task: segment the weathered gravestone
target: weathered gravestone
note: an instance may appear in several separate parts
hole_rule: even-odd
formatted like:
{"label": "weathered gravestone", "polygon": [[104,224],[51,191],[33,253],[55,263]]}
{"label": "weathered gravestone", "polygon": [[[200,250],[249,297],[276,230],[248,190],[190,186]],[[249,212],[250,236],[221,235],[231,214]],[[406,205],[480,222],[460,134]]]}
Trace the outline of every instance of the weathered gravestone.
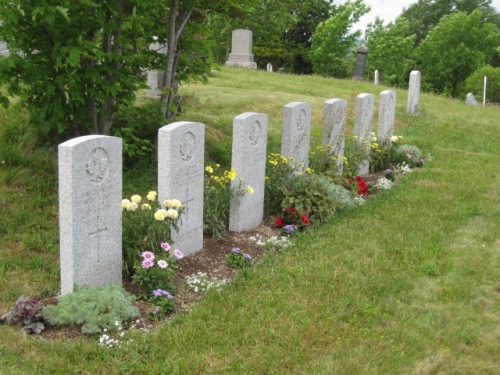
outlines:
{"label": "weathered gravestone", "polygon": [[347,101],[343,99],[330,99],[324,102],[323,116],[322,145],[327,145],[331,146],[331,154],[336,156],[337,170],[337,174],[342,174],[343,166],[343,161],[345,142],[345,135],[344,135],[346,123],[347,105]]}
{"label": "weathered gravestone", "polygon": [[100,286],[110,282],[121,283],[122,277],[122,144],[121,138],[96,135],[89,135],[70,140],[59,145],[59,214],[60,236],[61,294],[72,292],[75,284],[84,285]]}
{"label": "weathered gravestone", "polygon": [[226,66],[241,67],[253,69],[257,69],[257,65],[254,61],[254,56],[252,53],[252,41],[253,35],[252,31],[243,29],[238,29],[232,31],[232,47],[231,52],[229,55],[229,59],[225,63]]}
{"label": "weathered gravestone", "polygon": [[377,85],[379,84],[379,71],[377,70],[375,70],[374,75],[374,84]]}
{"label": "weathered gravestone", "polygon": [[377,137],[380,142],[388,141],[392,137],[393,133],[395,116],[396,92],[391,90],[385,90],[381,92],[379,105],[378,122]]}
{"label": "weathered gravestone", "polygon": [[273,67],[271,63],[268,63],[266,67],[268,73],[269,72],[273,72]]}
{"label": "weathered gravestone", "polygon": [[[147,70],[147,81],[149,88],[147,95],[157,96],[161,95],[162,88],[163,86],[164,72],[159,70]],[[166,54],[168,46],[166,44],[164,45],[155,42],[155,43],[150,44],[149,49],[157,52],[162,54]]]}
{"label": "weathered gravestone", "polygon": [[202,249],[203,245],[203,210],[204,176],[204,159],[205,127],[203,123],[189,122],[177,122],[160,128],[158,134],[158,196],[160,203],[167,199],[179,199],[185,206],[185,210],[179,221],[179,231],[172,230],[172,238],[175,244],[186,256]]}
{"label": "weathered gravestone", "polygon": [[232,161],[232,168],[236,171],[237,175],[236,179],[232,181],[232,188],[238,188],[239,184],[239,178],[242,178],[245,184],[253,188],[254,193],[233,199],[230,206],[229,230],[239,232],[253,229],[259,225],[263,221],[264,201],[264,193],[266,158],[268,118],[266,114],[247,112],[234,117],[233,128]]}
{"label": "weathered gravestone", "polygon": [[465,104],[468,105],[477,106],[478,104],[477,100],[476,100],[474,95],[472,94],[474,93],[469,93],[466,95],[466,99]]}
{"label": "weathered gravestone", "polygon": [[364,80],[365,69],[366,65],[366,61],[368,52],[368,49],[364,44],[357,48],[357,57],[355,69],[353,79],[356,80]]}
{"label": "weathered gravestone", "polygon": [[410,73],[409,84],[408,98],[407,107],[407,113],[413,114],[418,113],[419,109],[420,91],[421,79],[421,75],[420,71],[413,71]]}
{"label": "weathered gravestone", "polygon": [[281,154],[288,158],[292,158],[291,162],[299,173],[303,172],[308,168],[311,126],[311,114],[312,108],[310,103],[293,102],[284,106],[283,117],[282,140]]}
{"label": "weathered gravestone", "polygon": [[[373,116],[374,106],[374,95],[365,93],[364,93],[357,96],[356,100],[355,119],[353,135],[357,137],[358,143],[368,151],[370,149],[371,139],[371,124]],[[366,159],[359,164],[358,175],[366,175],[369,171],[369,161]]]}
{"label": "weathered gravestone", "polygon": [[9,55],[10,53],[8,46],[6,42],[0,41],[0,56],[3,55]]}

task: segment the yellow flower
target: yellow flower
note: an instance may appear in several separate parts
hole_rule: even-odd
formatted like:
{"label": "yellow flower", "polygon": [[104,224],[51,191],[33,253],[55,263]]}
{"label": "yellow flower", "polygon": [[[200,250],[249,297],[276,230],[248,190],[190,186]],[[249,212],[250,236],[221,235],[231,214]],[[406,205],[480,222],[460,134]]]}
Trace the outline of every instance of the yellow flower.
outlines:
{"label": "yellow flower", "polygon": [[247,187],[247,191],[249,194],[253,194],[254,193],[254,189],[252,187],[248,186]]}
{"label": "yellow flower", "polygon": [[146,204],[142,204],[141,209],[144,210],[151,210],[151,206],[149,204],[145,203]]}
{"label": "yellow flower", "polygon": [[371,136],[374,137],[377,135],[373,132],[371,132]]}
{"label": "yellow flower", "polygon": [[170,202],[172,203],[172,207],[176,209],[180,208],[182,205],[182,204],[179,200],[175,199],[174,199]]}
{"label": "yellow flower", "polygon": [[310,168],[307,168],[306,171],[309,175],[310,174],[314,173],[314,170]]}
{"label": "yellow flower", "polygon": [[269,180],[271,178],[269,176],[265,176],[265,180]]}
{"label": "yellow flower", "polygon": [[166,215],[165,216],[172,219],[177,219],[178,217],[178,212],[174,209],[170,209],[166,211]]}
{"label": "yellow flower", "polygon": [[155,200],[157,195],[156,191],[149,191],[149,192],[146,197],[149,201],[153,201]]}
{"label": "yellow flower", "polygon": [[233,169],[229,170],[231,171],[226,171],[224,172],[224,176],[228,177],[230,180],[234,180],[236,176],[236,171]]}
{"label": "yellow flower", "polygon": [[213,168],[211,166],[207,166],[205,169],[207,172],[211,174],[212,172],[213,174]]}
{"label": "yellow flower", "polygon": [[166,218],[165,217],[163,213],[162,210],[159,210],[155,212],[154,217],[157,221],[162,221]]}
{"label": "yellow flower", "polygon": [[122,209],[126,209],[131,202],[129,202],[131,201],[127,199],[123,199],[121,205],[122,205]]}
{"label": "yellow flower", "polygon": [[142,201],[142,199],[140,195],[134,195],[131,197],[131,201],[138,204]]}
{"label": "yellow flower", "polygon": [[279,163],[275,160],[269,160],[269,163],[273,165],[277,165]]}
{"label": "yellow flower", "polygon": [[220,164],[216,164],[217,169],[219,166],[220,168]]}
{"label": "yellow flower", "polygon": [[395,136],[395,135],[391,137],[391,142],[397,142],[398,140],[398,136]]}
{"label": "yellow flower", "polygon": [[372,137],[372,142],[376,142],[377,141],[377,137],[375,136]]}
{"label": "yellow flower", "polygon": [[130,202],[127,207],[126,206],[127,211],[133,211],[137,210],[138,206],[139,205],[135,202]]}
{"label": "yellow flower", "polygon": [[163,205],[168,208],[171,207],[173,207],[173,201],[169,199],[165,199],[167,200],[164,200]]}

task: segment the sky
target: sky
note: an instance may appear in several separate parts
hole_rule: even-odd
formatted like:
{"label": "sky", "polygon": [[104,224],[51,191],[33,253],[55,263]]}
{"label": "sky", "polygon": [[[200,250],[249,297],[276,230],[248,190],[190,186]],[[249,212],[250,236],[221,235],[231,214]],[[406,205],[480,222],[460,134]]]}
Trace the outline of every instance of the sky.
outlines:
{"label": "sky", "polygon": [[[354,30],[359,29],[363,31],[368,23],[373,22],[378,15],[384,21],[384,25],[393,20],[402,13],[403,7],[407,7],[418,1],[416,0],[364,0],[365,4],[369,5],[372,9],[369,13],[365,14],[354,27]],[[491,5],[499,11],[500,11],[500,0],[493,0]],[[337,0],[333,2],[337,4],[346,2],[342,0]]]}

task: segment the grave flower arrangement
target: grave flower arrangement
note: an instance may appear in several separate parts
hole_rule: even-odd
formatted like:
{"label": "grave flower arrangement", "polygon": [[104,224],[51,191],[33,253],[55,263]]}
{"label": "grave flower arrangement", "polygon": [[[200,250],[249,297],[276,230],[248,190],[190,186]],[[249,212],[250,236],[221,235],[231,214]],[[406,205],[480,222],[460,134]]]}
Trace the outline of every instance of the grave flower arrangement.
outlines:
{"label": "grave flower arrangement", "polygon": [[160,204],[157,199],[157,193],[154,191],[150,191],[144,200],[140,195],[132,195],[130,199],[123,199],[122,204],[123,216],[122,214],[123,232],[122,238],[123,258],[123,272],[125,276],[133,276],[137,263],[144,251],[154,252],[160,242],[172,242],[171,229],[177,230],[177,223],[185,208],[178,199],[166,199]]}
{"label": "grave flower arrangement", "polygon": [[150,311],[151,316],[158,317],[164,316],[173,309],[174,305],[172,293],[174,289],[173,282],[173,278],[177,269],[176,260],[183,258],[182,252],[177,249],[172,249],[171,243],[163,242],[153,251],[143,251],[140,257],[140,264],[136,265],[135,272],[132,277],[132,282],[141,287],[142,291],[138,298],[151,302],[153,306]]}
{"label": "grave flower arrangement", "polygon": [[310,218],[307,214],[299,212],[296,208],[292,207],[287,207],[283,212],[282,216],[276,218],[276,223],[278,227],[282,229],[281,234],[283,236],[293,236],[296,232],[301,230],[308,226],[310,222]]}
{"label": "grave flower arrangement", "polygon": [[204,192],[204,233],[216,238],[220,238],[225,236],[227,230],[229,217],[229,208],[231,200],[237,197],[241,197],[247,194],[254,194],[253,188],[245,183],[241,178],[237,180],[237,172],[233,169],[224,171],[218,163],[213,166],[209,165],[205,167]]}
{"label": "grave flower arrangement", "polygon": [[251,266],[252,258],[253,257],[249,254],[245,253],[239,248],[236,247],[231,249],[231,250],[227,255],[227,262],[230,267],[238,269],[249,267]]}

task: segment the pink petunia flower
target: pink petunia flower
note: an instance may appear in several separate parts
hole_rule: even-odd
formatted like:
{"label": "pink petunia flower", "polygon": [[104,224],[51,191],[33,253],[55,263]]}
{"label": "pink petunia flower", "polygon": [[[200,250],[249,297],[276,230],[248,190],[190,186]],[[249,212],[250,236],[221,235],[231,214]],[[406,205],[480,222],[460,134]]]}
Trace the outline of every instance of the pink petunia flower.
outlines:
{"label": "pink petunia flower", "polygon": [[151,259],[145,259],[141,264],[142,268],[146,269],[150,268],[154,266],[154,261]]}
{"label": "pink petunia flower", "polygon": [[141,255],[145,261],[147,259],[153,260],[155,257],[154,253],[149,251],[146,251],[141,254]]}
{"label": "pink petunia flower", "polygon": [[164,269],[168,267],[168,263],[164,260],[159,260],[157,263],[157,264],[159,267]]}
{"label": "pink petunia flower", "polygon": [[167,252],[171,249],[171,245],[167,242],[162,242],[160,245],[162,249],[166,252]]}
{"label": "pink petunia flower", "polygon": [[174,257],[177,259],[181,259],[185,256],[184,255],[179,249],[175,249],[173,252]]}

